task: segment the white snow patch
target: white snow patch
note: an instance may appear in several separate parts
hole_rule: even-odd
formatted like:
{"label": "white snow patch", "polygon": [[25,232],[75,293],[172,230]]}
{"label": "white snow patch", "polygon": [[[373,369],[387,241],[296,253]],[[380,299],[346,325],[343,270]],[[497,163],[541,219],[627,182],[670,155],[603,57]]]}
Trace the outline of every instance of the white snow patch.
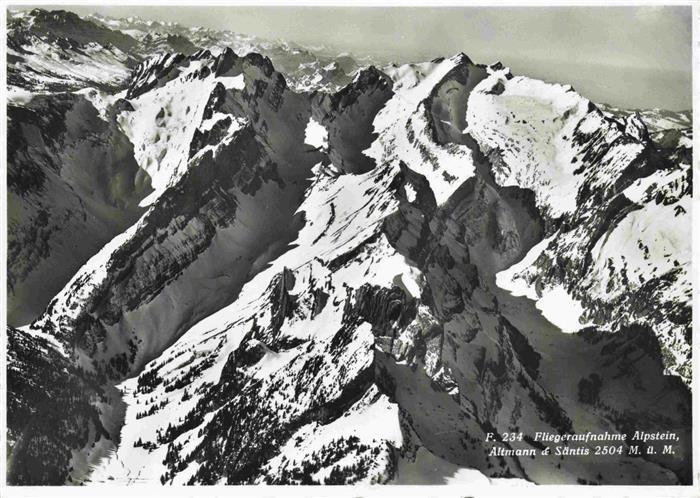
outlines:
{"label": "white snow patch", "polygon": [[245,75],[241,74],[236,76],[218,77],[218,81],[221,81],[225,88],[229,89],[242,90],[245,88],[245,83],[244,76]]}
{"label": "white snow patch", "polygon": [[406,197],[408,201],[408,202],[413,203],[416,199],[417,194],[415,189],[412,185],[407,183],[404,187]]}
{"label": "white snow patch", "polygon": [[580,320],[584,311],[579,301],[570,296],[563,286],[557,286],[542,292],[541,298],[537,301],[536,306],[549,321],[561,329],[564,333],[572,333],[576,332],[588,324],[582,324]]}
{"label": "white snow patch", "polygon": [[30,102],[33,97],[37,95],[41,95],[42,93],[31,92],[25,89],[14,86],[8,86],[7,91],[7,98],[8,104],[26,104]]}
{"label": "white snow patch", "polygon": [[496,274],[496,283],[498,287],[508,291],[515,296],[525,296],[532,300],[537,300],[539,296],[536,291],[534,286],[530,284],[523,278],[523,272],[533,265],[538,258],[547,247],[554,237],[552,236],[544,239],[530,249],[526,255],[519,262],[504,270]]}
{"label": "white snow patch", "polygon": [[419,270],[405,263],[405,270],[401,273],[397,274],[395,278],[398,279],[408,293],[413,297],[418,299],[421,295],[421,288],[419,283],[421,274]]}
{"label": "white snow patch", "polygon": [[[593,296],[611,298],[619,293],[640,286],[646,281],[667,273],[676,267],[676,261],[683,269],[690,266],[692,250],[691,241],[688,232],[690,227],[687,215],[691,210],[691,199],[686,197],[671,205],[657,204],[651,200],[638,210],[632,211],[619,222],[613,231],[600,238],[591,251],[594,263],[587,279],[596,283],[592,288]],[[617,279],[620,271],[624,269],[629,281],[610,284],[611,279]],[[679,206],[685,210],[686,216],[676,216],[676,210]],[[684,298],[682,292],[673,299],[682,302]],[[611,275],[609,264],[616,270]]]}
{"label": "white snow patch", "polygon": [[[318,452],[337,441],[339,437],[357,436],[360,444],[375,445],[380,441],[388,442],[398,448],[404,443],[400,428],[398,405],[391,402],[387,396],[378,392],[377,386],[372,386],[362,398],[346,411],[344,415],[325,425],[313,422],[302,427],[290,437],[288,441],[281,449],[279,454],[266,463],[266,467],[272,470],[284,468],[290,462],[302,462],[311,459],[314,452]],[[312,477],[322,482],[330,473],[333,468],[352,465],[360,455],[350,453],[340,460],[320,469]],[[374,457],[374,465],[380,469],[388,467],[390,455],[386,449]]]}
{"label": "white snow patch", "polygon": [[110,95],[95,88],[85,88],[74,93],[82,95],[91,102],[98,112],[98,113],[103,120],[107,120],[107,110],[116,100],[122,96],[122,94]]}
{"label": "white snow patch", "polygon": [[79,84],[86,83],[115,84],[127,80],[130,74],[127,64],[129,57],[116,47],[106,48],[96,43],[88,43],[80,52],[68,49],[64,49],[47,42],[36,36],[31,36],[29,43],[24,46],[26,51],[21,53],[9,48],[7,54],[17,57],[17,61],[12,64],[17,72],[22,72],[25,79],[33,83],[33,89],[39,91],[46,90],[51,85]]}
{"label": "white snow patch", "polygon": [[668,184],[675,181],[682,181],[685,172],[681,169],[675,169],[669,172],[661,171],[657,171],[647,177],[639,178],[624,190],[623,193],[627,198],[633,202],[638,203],[644,202],[651,187],[655,185],[659,185]]}
{"label": "white snow patch", "polygon": [[58,353],[67,358],[68,358],[68,355],[64,348],[63,344],[54,336],[42,331],[42,330],[30,328],[30,326],[19,327],[19,329],[26,333],[30,335],[38,338],[43,339],[49,343]]}
{"label": "white snow patch", "polygon": [[528,270],[556,236],[551,236],[541,241],[530,250],[521,261],[496,274],[496,282],[499,287],[508,291],[515,296],[524,296],[536,302],[536,306],[549,321],[558,327],[564,332],[569,333],[576,332],[588,324],[582,324],[580,320],[583,314],[584,310],[579,301],[572,297],[562,285],[543,289],[539,295],[534,285],[528,282],[525,277]]}
{"label": "white snow patch", "polygon": [[328,130],[311,116],[307,125],[305,132],[305,143],[319,149],[327,150],[328,146]]}
{"label": "white snow patch", "polygon": [[256,371],[255,376],[258,378],[265,378],[270,376],[284,367],[294,358],[301,353],[295,349],[292,349],[279,352],[275,352],[268,349],[265,354],[265,355],[256,365]]}

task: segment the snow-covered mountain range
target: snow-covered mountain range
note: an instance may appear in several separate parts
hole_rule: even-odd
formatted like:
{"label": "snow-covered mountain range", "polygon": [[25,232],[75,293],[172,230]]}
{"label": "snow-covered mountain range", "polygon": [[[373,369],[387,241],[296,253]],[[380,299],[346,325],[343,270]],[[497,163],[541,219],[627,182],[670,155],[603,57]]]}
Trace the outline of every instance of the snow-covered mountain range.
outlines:
{"label": "snow-covered mountain range", "polygon": [[[218,484],[493,483],[675,484],[691,482],[691,264],[692,115],[661,110],[626,110],[593,103],[570,87],[515,75],[500,64],[477,64],[463,54],[415,64],[372,65],[370,60],[232,33],[136,19],[115,19],[36,9],[8,14],[8,481],[15,484]],[[633,433],[639,430],[677,433],[675,454],[608,455],[603,458],[528,457],[510,450],[541,450],[553,444],[536,440],[534,434]],[[486,442],[488,434],[525,433],[523,440]]]}

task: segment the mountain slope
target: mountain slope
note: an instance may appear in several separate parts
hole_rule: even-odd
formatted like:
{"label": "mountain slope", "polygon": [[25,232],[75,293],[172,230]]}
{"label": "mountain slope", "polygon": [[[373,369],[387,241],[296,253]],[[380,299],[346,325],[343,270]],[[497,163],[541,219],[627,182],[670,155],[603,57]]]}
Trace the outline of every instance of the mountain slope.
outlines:
{"label": "mountain slope", "polygon": [[139,61],[128,52],[137,44],[134,39],[120,32],[107,29],[67,11],[47,11],[40,9],[29,11],[8,12],[8,81],[10,100],[13,93],[76,90],[90,86],[114,90],[129,77],[130,68]]}
{"label": "mountain slope", "polygon": [[8,211],[8,323],[15,325],[27,324],[42,312],[48,302],[87,259],[113,237],[133,224],[143,212],[137,205],[151,190],[149,175],[136,163],[132,144],[117,125],[113,117],[102,117],[87,97],[80,94],[59,94],[36,97],[24,105],[8,104]]}
{"label": "mountain slope", "polygon": [[[668,151],[658,147],[650,138],[643,122],[634,115],[621,122],[605,117],[597,108],[586,108],[587,102],[564,88],[544,93],[542,87],[528,88],[531,83],[522,78],[509,79],[503,74],[493,74],[470,99],[470,109],[476,109],[478,127],[470,127],[484,149],[498,157],[499,165],[495,179],[501,184],[532,188],[538,197],[538,206],[550,223],[547,242],[539,247],[540,254],[529,254],[531,267],[522,266],[502,279],[510,287],[517,281],[523,292],[543,300],[552,292],[562,289],[566,300],[580,300],[578,330],[587,322],[610,330],[635,323],[646,324],[654,330],[660,342],[666,370],[690,383],[690,308],[692,299],[688,274],[691,252],[688,230],[690,226],[691,165],[689,160],[672,161]],[[536,112],[520,113],[524,118],[508,126],[508,113],[518,109],[526,103]],[[550,111],[558,106],[569,116],[564,121]],[[677,221],[671,228],[666,225],[669,219]],[[486,112],[478,112],[485,107],[491,111],[485,120]],[[534,92],[538,93],[534,106],[531,99]],[[493,87],[503,88],[500,93],[494,94]],[[552,164],[551,168],[541,168],[541,163]],[[540,126],[533,126],[533,120],[540,120]]]}

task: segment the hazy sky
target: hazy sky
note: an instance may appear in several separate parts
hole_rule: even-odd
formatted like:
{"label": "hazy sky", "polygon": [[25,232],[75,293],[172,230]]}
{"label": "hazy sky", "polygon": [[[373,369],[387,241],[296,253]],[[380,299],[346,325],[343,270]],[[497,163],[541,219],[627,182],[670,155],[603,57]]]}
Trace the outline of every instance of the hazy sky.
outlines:
{"label": "hazy sky", "polygon": [[62,6],[83,15],[94,12],[120,17],[135,15],[143,18],[171,21],[294,41],[308,45],[324,45],[343,51],[401,62],[426,60],[463,51],[476,62],[490,63],[499,59],[516,73],[572,84],[579,92],[592,99],[625,106],[663,107],[673,109],[691,108],[691,10],[690,6],[602,7],[374,7],[263,7],[225,6],[191,7],[87,6]]}

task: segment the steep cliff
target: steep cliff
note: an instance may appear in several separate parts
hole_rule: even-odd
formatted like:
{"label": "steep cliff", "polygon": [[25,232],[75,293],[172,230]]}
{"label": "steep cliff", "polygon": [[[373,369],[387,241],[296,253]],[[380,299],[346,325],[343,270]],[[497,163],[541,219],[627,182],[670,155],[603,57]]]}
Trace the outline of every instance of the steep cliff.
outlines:
{"label": "steep cliff", "polygon": [[136,221],[143,211],[137,204],[151,191],[149,175],[136,163],[132,144],[117,125],[113,117],[103,116],[83,94],[60,94],[35,97],[25,104],[8,104],[8,323],[16,326],[28,323],[41,313],[48,302],[89,258],[113,237],[126,229]]}

